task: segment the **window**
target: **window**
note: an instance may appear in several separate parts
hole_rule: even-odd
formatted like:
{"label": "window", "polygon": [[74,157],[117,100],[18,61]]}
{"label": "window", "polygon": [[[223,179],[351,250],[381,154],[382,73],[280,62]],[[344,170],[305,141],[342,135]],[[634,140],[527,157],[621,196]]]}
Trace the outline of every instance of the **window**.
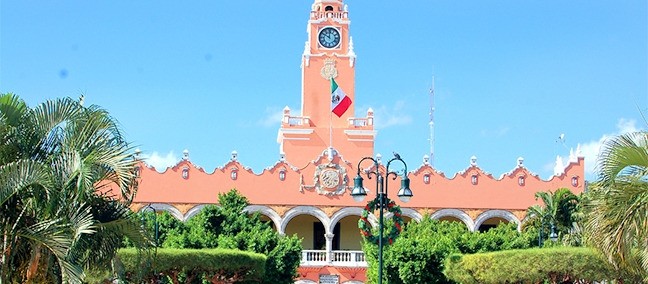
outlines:
{"label": "window", "polygon": [[183,167],[182,172],[182,178],[184,179],[188,179],[189,175],[189,168],[187,167]]}
{"label": "window", "polygon": [[325,11],[333,11],[333,7],[331,6],[326,6],[325,9]]}

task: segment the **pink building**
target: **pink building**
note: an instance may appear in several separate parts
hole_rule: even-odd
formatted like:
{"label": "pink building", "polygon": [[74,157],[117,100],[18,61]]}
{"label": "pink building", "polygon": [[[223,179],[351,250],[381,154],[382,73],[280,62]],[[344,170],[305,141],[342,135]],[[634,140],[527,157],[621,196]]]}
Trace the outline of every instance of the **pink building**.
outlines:
{"label": "pink building", "polygon": [[[365,203],[356,203],[350,195],[361,157],[374,156],[374,141],[376,137],[371,110],[362,118],[351,117],[354,113],[354,104],[340,117],[331,114],[331,77],[355,103],[354,89],[355,55],[349,29],[350,19],[344,0],[314,0],[308,22],[308,33],[302,57],[302,114],[294,114],[286,107],[278,136],[280,159],[260,174],[256,174],[237,161],[237,154],[233,151],[230,162],[209,172],[191,162],[187,150],[180,162],[161,173],[141,162],[139,166],[139,188],[133,204],[133,209],[138,210],[150,204],[154,209],[167,211],[180,220],[188,220],[208,204],[216,204],[218,194],[235,188],[250,200],[249,212],[260,212],[282,234],[298,234],[303,240],[302,262],[296,283],[365,283],[366,264],[362,250],[358,222]],[[535,192],[565,187],[578,194],[584,191],[584,165],[582,157],[572,157],[562,174],[556,175],[549,180],[543,180],[525,168],[521,157],[515,168],[499,177],[494,177],[480,169],[474,157],[468,162],[465,170],[450,177],[435,170],[426,158],[417,165],[410,160],[408,176],[415,194],[409,203],[399,203],[396,197],[399,181],[390,181],[391,189],[388,196],[401,205],[406,220],[420,220],[426,213],[433,218],[461,222],[471,231],[489,228],[503,222],[521,224],[527,208],[537,202],[534,197]],[[375,197],[374,181],[365,181],[370,199]],[[377,218],[370,216],[371,223],[377,225]]]}

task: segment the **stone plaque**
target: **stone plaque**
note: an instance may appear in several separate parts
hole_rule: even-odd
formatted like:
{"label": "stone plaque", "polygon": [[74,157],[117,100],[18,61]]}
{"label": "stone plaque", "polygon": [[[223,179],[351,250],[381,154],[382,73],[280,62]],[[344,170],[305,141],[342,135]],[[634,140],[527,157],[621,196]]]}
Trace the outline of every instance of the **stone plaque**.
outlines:
{"label": "stone plaque", "polygon": [[321,274],[319,276],[319,284],[339,284],[339,275]]}

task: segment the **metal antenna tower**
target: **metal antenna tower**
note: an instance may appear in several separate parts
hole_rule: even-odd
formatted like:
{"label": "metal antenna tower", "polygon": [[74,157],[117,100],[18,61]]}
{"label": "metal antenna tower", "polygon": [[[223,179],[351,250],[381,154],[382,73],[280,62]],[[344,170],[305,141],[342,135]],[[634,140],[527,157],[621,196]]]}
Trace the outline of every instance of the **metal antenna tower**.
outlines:
{"label": "metal antenna tower", "polygon": [[434,95],[434,75],[432,78],[432,85],[429,91],[430,108],[429,117],[430,139],[429,137],[430,147],[430,165],[434,166],[435,157],[434,148],[435,141],[434,122],[435,102]]}

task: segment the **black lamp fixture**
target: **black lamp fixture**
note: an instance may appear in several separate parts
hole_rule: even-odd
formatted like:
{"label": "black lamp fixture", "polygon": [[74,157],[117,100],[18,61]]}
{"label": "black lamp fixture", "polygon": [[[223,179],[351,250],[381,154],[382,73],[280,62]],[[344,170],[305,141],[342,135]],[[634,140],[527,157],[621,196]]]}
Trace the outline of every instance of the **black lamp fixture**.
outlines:
{"label": "black lamp fixture", "polygon": [[558,236],[555,230],[555,226],[552,221],[551,226],[551,231],[549,237],[550,240],[554,242],[557,241],[558,237]]}

